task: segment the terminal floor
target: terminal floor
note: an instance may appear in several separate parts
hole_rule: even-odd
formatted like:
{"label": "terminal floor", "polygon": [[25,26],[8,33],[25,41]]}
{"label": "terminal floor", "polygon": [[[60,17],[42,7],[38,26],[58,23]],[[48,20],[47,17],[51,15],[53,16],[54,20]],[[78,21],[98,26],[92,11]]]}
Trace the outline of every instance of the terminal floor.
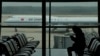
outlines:
{"label": "terminal floor", "polygon": [[[68,56],[67,49],[51,49],[51,56]],[[36,49],[36,52],[31,55],[32,56],[42,56],[42,49]],[[46,49],[46,56],[50,56],[49,51],[49,49]],[[73,51],[72,56],[76,56],[76,55]],[[83,54],[85,55],[83,56],[91,56],[89,55]]]}

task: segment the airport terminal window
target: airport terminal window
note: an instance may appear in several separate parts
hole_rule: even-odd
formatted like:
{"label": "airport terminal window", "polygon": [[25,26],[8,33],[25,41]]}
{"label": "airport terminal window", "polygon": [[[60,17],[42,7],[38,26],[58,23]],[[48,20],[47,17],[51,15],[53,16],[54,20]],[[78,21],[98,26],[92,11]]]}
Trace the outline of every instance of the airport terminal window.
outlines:
{"label": "airport terminal window", "polygon": [[[42,5],[41,4],[43,3],[39,2],[2,2],[2,19],[3,17],[2,22],[2,26],[17,26],[15,25],[19,26],[35,26],[33,25],[37,26],[41,26],[42,20],[42,14],[41,16],[42,12]],[[39,18],[40,24],[36,24],[38,23],[36,21],[34,24],[30,22],[33,22],[37,19]],[[33,20],[31,19],[36,18]],[[13,22],[14,24],[14,25],[12,24]],[[22,22],[24,23],[21,23]],[[25,23],[26,22],[28,23]]]}
{"label": "airport terminal window", "polygon": [[[41,28],[42,24],[42,2],[2,2],[2,17],[1,21],[2,19],[1,24],[1,36],[12,36],[16,34],[17,33],[24,33],[26,36],[28,41],[31,41],[29,40],[34,41],[39,41],[40,42],[38,46],[36,48],[36,54],[33,53],[32,55],[37,56],[42,56],[42,26]],[[0,37],[3,39],[5,38]],[[39,24],[38,22],[39,20]]]}
{"label": "airport terminal window", "polygon": [[[51,26],[49,27],[51,28],[47,27],[46,30],[46,56],[50,55],[51,53],[51,56],[55,55],[56,56],[65,56],[67,55],[66,51],[67,47],[72,46],[70,45],[74,42],[70,41],[68,40],[70,40],[69,35],[74,33],[73,32],[71,26],[76,25],[80,27],[82,26],[84,28],[80,28],[84,31],[82,32],[87,32],[88,29],[88,32],[92,32],[98,34],[98,28],[94,26],[97,26],[98,21],[97,17],[98,12],[97,7],[97,2],[51,2],[51,8],[48,6],[50,6],[49,3],[46,3],[46,26]],[[23,3],[19,2],[15,3],[15,1],[14,4],[16,4],[18,5],[10,5],[13,4],[13,3],[9,2],[8,3],[6,2],[2,2],[2,23],[1,32],[1,36],[7,35],[10,36],[16,33],[25,33],[27,37],[28,39],[29,40],[32,38],[28,38],[29,37],[34,37],[34,40],[39,40],[40,42],[40,43],[36,49],[37,49],[37,53],[33,55],[40,56],[42,56],[42,49],[41,51],[42,45],[42,36],[41,38],[42,34],[42,28],[40,27],[37,28],[36,26],[42,26],[41,23],[42,25],[41,8],[42,8],[41,3],[36,3],[38,2],[33,3],[29,2],[30,3]],[[97,19],[96,21],[95,19],[95,23],[91,18],[91,22],[87,22],[90,20],[86,21],[88,20],[83,20],[83,18],[90,18],[88,17]],[[34,17],[34,18],[36,17],[36,20],[34,24],[30,24],[30,23],[34,23],[33,22],[32,19]],[[79,21],[77,23],[77,19],[76,21],[70,20],[71,19],[70,18],[74,19],[78,18]],[[10,28],[2,28],[5,26],[10,26]],[[49,16],[50,11],[48,10],[51,9],[51,16],[50,16]],[[51,17],[51,24],[48,23],[50,23],[49,18],[49,17]],[[26,26],[26,28],[21,28],[21,26]],[[11,18],[17,19],[19,20],[14,20]],[[14,26],[19,26],[16,28],[14,28]],[[26,20],[22,19],[25,17]],[[9,20],[6,21],[7,17]],[[21,17],[21,20],[18,19]],[[25,24],[23,24],[20,22],[22,22]],[[35,28],[33,27],[35,24]],[[16,23],[19,22],[20,24]],[[23,4],[22,5],[22,6],[19,5]],[[33,6],[30,5],[34,4],[33,5]],[[34,15],[35,15],[35,16],[31,16]],[[80,20],[82,19],[83,21]],[[25,23],[23,22],[26,21],[24,22],[27,22]],[[29,23],[29,24],[26,24],[27,23]],[[89,28],[87,27],[90,26]],[[16,8],[17,6],[17,10]],[[29,18],[30,16],[31,18]],[[69,19],[67,19],[68,17]],[[13,29],[12,27],[13,25]],[[40,16],[37,16],[38,15]],[[28,20],[29,19],[29,22]],[[40,22],[37,22],[38,21]],[[12,24],[13,23],[15,24]]]}
{"label": "airport terminal window", "polygon": [[24,33],[27,37],[28,41],[33,39],[34,37],[34,41],[35,41],[39,40],[40,42],[40,44],[36,47],[39,49],[41,49],[42,39],[41,35],[42,36],[41,32],[42,34],[42,29],[40,28],[17,28],[18,31],[16,33],[14,28],[1,28],[1,36],[12,36],[17,33]]}
{"label": "airport terminal window", "polygon": [[[98,24],[98,9],[97,2],[51,2],[51,26],[50,31],[51,29],[50,34],[50,40],[49,38],[50,42],[50,47],[51,51],[49,51],[51,54],[51,56],[55,55],[60,56],[64,55],[62,56],[69,55],[67,54],[66,53],[66,49],[71,46],[72,46],[73,42],[70,38],[70,34],[74,34],[73,33],[71,26],[75,26],[74,25],[81,27],[81,28],[83,32],[96,33],[97,35],[95,36],[98,36],[98,27],[97,28]],[[52,20],[55,19],[54,21]],[[59,52],[64,52],[62,53]],[[57,18],[57,22],[56,20]],[[93,18],[93,22],[92,20]]]}

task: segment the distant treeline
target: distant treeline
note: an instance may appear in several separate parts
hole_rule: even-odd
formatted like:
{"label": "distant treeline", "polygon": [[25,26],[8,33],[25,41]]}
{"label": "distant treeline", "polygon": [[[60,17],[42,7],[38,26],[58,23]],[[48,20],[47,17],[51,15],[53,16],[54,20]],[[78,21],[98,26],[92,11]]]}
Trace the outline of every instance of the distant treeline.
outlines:
{"label": "distant treeline", "polygon": [[[98,13],[98,8],[96,7],[82,7],[76,6],[78,7],[72,6],[68,7],[68,6],[64,7],[51,7],[51,13],[54,14],[65,14],[72,15],[76,14],[81,15],[97,15]],[[4,6],[6,7],[2,7],[2,14],[42,14],[42,7],[38,7],[26,6],[15,6],[17,7],[11,6]],[[49,11],[49,7],[46,7],[46,12],[48,15]]]}

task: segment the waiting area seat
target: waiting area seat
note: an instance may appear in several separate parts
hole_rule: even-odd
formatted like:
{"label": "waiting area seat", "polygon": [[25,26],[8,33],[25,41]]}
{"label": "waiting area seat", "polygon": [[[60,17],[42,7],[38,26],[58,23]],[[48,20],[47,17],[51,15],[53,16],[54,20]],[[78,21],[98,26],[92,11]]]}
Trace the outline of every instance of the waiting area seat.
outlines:
{"label": "waiting area seat", "polygon": [[[1,42],[0,41],[0,46],[1,50],[0,51],[0,55],[11,56],[31,56],[31,54],[35,53],[35,48],[39,45],[39,41],[30,41],[29,43],[25,35],[26,34],[20,33],[21,34],[18,33],[12,36],[13,37],[8,37],[7,40],[5,40]],[[3,36],[6,37],[8,36]]]}
{"label": "waiting area seat", "polygon": [[86,44],[86,48],[88,49],[86,54],[89,54],[89,56],[100,56],[99,51],[100,53],[100,42],[98,40],[99,36],[97,36],[92,33],[83,33],[85,34]]}
{"label": "waiting area seat", "polygon": [[40,41],[30,41],[29,43],[25,35],[26,34],[21,33],[21,34],[16,33],[18,34],[16,34],[13,36],[12,37],[18,44],[19,48],[25,47],[29,48],[34,49],[38,46],[39,42]]}

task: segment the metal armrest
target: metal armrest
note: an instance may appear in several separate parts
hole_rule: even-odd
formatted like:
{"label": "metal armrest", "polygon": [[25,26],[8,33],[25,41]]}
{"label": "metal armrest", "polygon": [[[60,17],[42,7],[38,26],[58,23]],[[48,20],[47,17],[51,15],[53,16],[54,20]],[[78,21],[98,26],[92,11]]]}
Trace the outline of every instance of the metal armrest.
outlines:
{"label": "metal armrest", "polygon": [[13,56],[31,56],[26,53],[20,53]]}
{"label": "metal armrest", "polygon": [[34,37],[27,37],[32,39],[28,40],[30,41],[34,40]]}

